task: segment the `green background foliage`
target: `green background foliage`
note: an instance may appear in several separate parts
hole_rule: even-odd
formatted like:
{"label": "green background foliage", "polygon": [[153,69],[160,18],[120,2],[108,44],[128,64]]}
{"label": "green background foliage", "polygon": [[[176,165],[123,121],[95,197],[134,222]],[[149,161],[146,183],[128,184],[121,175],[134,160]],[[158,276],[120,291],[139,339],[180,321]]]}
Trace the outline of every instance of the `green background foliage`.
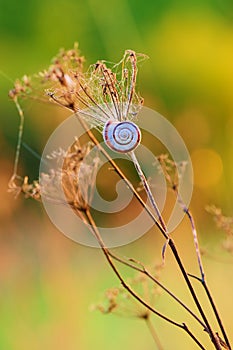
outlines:
{"label": "green background foliage", "polygon": [[[99,300],[104,290],[117,283],[104,261],[99,251],[75,244],[56,231],[38,203],[19,199],[15,200],[6,192],[7,184],[12,172],[18,124],[16,108],[7,96],[16,78],[39,71],[47,66],[60,47],[69,48],[77,41],[88,65],[100,59],[116,62],[120,60],[125,49],[132,49],[150,56],[140,68],[138,86],[147,106],[155,109],[169,119],[176,127],[185,141],[193,159],[195,184],[192,206],[202,233],[201,242],[206,249],[216,249],[217,256],[224,254],[220,248],[222,236],[215,234],[211,221],[204,210],[204,206],[212,202],[223,207],[227,215],[232,215],[233,173],[232,151],[233,147],[233,64],[233,3],[229,0],[194,0],[190,1],[154,0],[114,0],[110,2],[100,0],[10,1],[0,0],[0,112],[1,179],[0,186],[1,199],[0,208],[1,231],[0,262],[0,349],[6,350],[49,349],[128,349],[155,348],[142,321],[103,315],[88,311],[91,303]],[[50,133],[64,117],[54,115],[53,109],[32,101],[24,104],[26,119],[24,141],[40,154]],[[232,292],[228,281],[233,272],[229,265],[206,260],[209,277],[227,327],[232,329],[232,320],[227,301]],[[147,256],[148,262],[156,256],[160,260],[162,240],[150,233],[132,245],[122,248],[120,253],[138,257]],[[177,349],[195,348],[187,337],[156,319],[156,326],[166,349],[172,349],[177,342]],[[37,176],[39,162],[24,149],[21,164],[21,174],[29,174],[31,178]],[[192,240],[182,233],[187,226],[183,223],[176,236],[191,269],[196,263],[191,258]],[[173,312],[171,307],[160,301],[160,306],[165,313]],[[165,278],[173,286],[172,280],[167,273]],[[176,286],[177,290],[182,294],[182,287]]]}

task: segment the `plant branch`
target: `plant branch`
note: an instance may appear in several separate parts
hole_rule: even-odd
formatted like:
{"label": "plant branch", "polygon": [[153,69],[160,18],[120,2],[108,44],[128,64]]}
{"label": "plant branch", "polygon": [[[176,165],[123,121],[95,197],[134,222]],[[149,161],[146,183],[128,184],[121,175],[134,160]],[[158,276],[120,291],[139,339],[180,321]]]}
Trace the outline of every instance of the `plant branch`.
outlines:
{"label": "plant branch", "polygon": [[143,172],[134,151],[132,151],[129,153],[138,174],[149,199],[153,208],[154,208],[156,214],[161,225],[165,232],[166,231],[167,231],[166,225],[161,214],[159,209],[154,198],[147,180],[146,177]]}
{"label": "plant branch", "polygon": [[221,350],[221,346],[218,339],[214,333],[210,325],[201,305],[197,297],[192,285],[190,281],[187,273],[179,256],[178,252],[172,239],[170,239],[168,243],[172,251],[180,269],[183,276],[190,292],[197,307],[202,317],[205,324],[210,337],[217,350]]}
{"label": "plant branch", "polygon": [[[218,339],[215,335],[210,325],[206,316],[198,299],[190,281],[187,273],[184,267],[174,243],[167,233],[155,217],[151,211],[142,199],[131,183],[109,155],[101,145],[84,121],[78,114],[78,110],[74,111],[73,106],[67,106],[67,108],[75,112],[78,119],[80,123],[92,141],[102,153],[109,161],[119,176],[124,180],[126,184],[133,193],[142,206],[143,206],[154,223],[159,229],[168,242],[168,244],[175,258],[183,276],[188,288],[197,307],[201,315],[206,326],[207,331],[216,349],[217,350],[222,350]],[[113,269],[112,262],[110,258],[109,262]],[[109,259],[108,254],[104,251],[107,255]],[[125,288],[127,289],[127,285]]]}
{"label": "plant branch", "polygon": [[205,290],[211,305],[215,315],[220,328],[222,332],[222,334],[224,338],[225,342],[229,349],[230,350],[232,349],[227,335],[222,322],[218,311],[215,303],[209,289],[207,285],[206,280],[202,281],[202,283]]}
{"label": "plant branch", "polygon": [[189,209],[185,204],[181,196],[178,191],[176,186],[174,186],[173,189],[178,199],[178,201],[182,209],[187,216],[190,222],[193,235],[194,242],[195,248],[196,253],[199,267],[201,275],[202,280],[205,280],[205,274],[200,251],[199,245],[197,232],[195,224],[194,219]]}
{"label": "plant branch", "polygon": [[149,314],[145,319],[146,324],[151,334],[158,349],[159,350],[164,350],[164,348],[161,343],[159,338],[152,323],[150,319],[150,318]]}
{"label": "plant branch", "polygon": [[97,227],[93,218],[88,208],[85,212],[85,214],[90,225],[90,228],[92,232],[97,240],[100,246],[100,247],[104,254],[110,266],[117,277],[120,281],[122,285],[129,293],[131,295],[139,302],[150,311],[169,323],[175,326],[184,330],[196,343],[202,350],[206,350],[205,349],[202,345],[188,328],[186,324],[184,323],[181,324],[176,322],[164,315],[157,311],[151,306],[147,303],[131,289],[131,287],[127,285],[120,273],[113,262],[109,253],[108,249],[105,245],[101,237]]}
{"label": "plant branch", "polygon": [[120,169],[115,162],[101,145],[94,135],[88,127],[85,122],[79,115],[77,112],[76,115],[80,123],[88,135],[91,140],[105,157],[110,163],[116,172],[123,180],[126,184],[127,186],[132,192],[141,205],[143,206],[154,223],[159,229],[166,239],[170,239],[166,232],[164,228],[162,226],[154,216],[154,215],[138,193],[131,183]]}
{"label": "plant branch", "polygon": [[214,312],[216,318],[223,335],[225,343],[225,348],[227,345],[227,349],[230,350],[232,349],[226,333],[217,309],[214,301],[212,296],[210,292],[207,284],[205,280],[203,280],[195,275],[189,274],[189,276],[199,281],[203,286],[208,297],[208,299]]}
{"label": "plant branch", "polygon": [[[213,311],[218,323],[227,346],[228,346],[229,350],[231,350],[231,346],[226,332],[216,306],[210,291],[207,285],[203,266],[202,261],[199,245],[197,232],[195,222],[193,217],[188,207],[187,207],[176,189],[175,188],[175,192],[178,198],[178,200],[184,212],[187,216],[190,222],[193,235],[196,253],[198,261],[198,263],[201,275],[201,278],[197,278],[201,283],[204,288]],[[195,276],[191,275],[189,275],[193,277]]]}
{"label": "plant branch", "polygon": [[15,158],[14,165],[13,174],[10,181],[13,181],[17,176],[18,166],[20,153],[21,147],[21,143],[23,134],[24,122],[24,114],[22,109],[19,103],[18,102],[17,96],[15,96],[14,95],[13,100],[16,106],[20,119],[18,134],[18,138],[17,142]]}
{"label": "plant branch", "polygon": [[[204,329],[205,330],[206,330],[206,326],[205,325],[195,313],[185,304],[168,289],[159,281],[139,262],[136,263],[142,266],[141,268],[134,265],[127,261],[126,261],[112,253],[111,251],[108,251],[109,255],[114,259],[119,262],[139,272],[145,275],[155,283],[168,294],[177,302],[190,314],[195,318]],[[134,261],[133,259],[129,259],[129,260]]]}
{"label": "plant branch", "polygon": [[189,330],[185,324],[183,324],[184,326],[184,328],[186,331],[190,336],[198,345],[201,349],[205,350],[205,349],[202,345],[197,339]]}

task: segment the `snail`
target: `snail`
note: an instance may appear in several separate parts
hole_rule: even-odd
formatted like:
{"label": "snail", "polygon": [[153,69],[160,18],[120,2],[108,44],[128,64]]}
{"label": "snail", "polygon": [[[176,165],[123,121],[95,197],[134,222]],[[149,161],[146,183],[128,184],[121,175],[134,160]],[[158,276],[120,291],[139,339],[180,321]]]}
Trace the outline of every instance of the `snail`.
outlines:
{"label": "snail", "polygon": [[104,141],[110,149],[120,153],[127,153],[133,150],[140,144],[141,138],[141,132],[139,128],[136,124],[131,121],[119,121],[121,122],[116,121],[108,120],[104,126],[103,131],[103,135]]}

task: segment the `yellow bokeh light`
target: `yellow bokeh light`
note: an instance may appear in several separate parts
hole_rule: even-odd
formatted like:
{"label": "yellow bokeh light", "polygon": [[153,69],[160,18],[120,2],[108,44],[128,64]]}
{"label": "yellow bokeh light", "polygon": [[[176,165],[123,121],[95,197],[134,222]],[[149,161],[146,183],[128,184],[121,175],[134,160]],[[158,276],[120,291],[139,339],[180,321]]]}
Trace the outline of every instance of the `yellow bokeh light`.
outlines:
{"label": "yellow bokeh light", "polygon": [[194,184],[199,187],[204,188],[215,185],[219,182],[223,171],[223,167],[222,160],[219,154],[215,151],[211,149],[198,149],[193,152],[191,156],[194,172]]}

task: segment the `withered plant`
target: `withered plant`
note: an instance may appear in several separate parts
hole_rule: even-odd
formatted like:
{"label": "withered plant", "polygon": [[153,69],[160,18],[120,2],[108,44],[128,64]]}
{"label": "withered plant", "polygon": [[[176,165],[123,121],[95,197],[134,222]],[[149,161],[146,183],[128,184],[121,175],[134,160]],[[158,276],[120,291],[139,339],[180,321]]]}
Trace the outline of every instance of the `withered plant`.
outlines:
{"label": "withered plant", "polygon": [[[103,133],[104,142],[114,151],[113,140],[107,135],[106,127],[115,122],[131,122],[136,131],[136,142],[140,143],[140,131],[137,130],[136,117],[144,101],[136,91],[136,83],[138,63],[146,57],[131,50],[125,52],[121,61],[116,65],[109,65],[103,61],[99,61],[84,71],[84,58],[80,55],[77,44],[70,50],[61,50],[55,58],[49,68],[32,77],[24,76],[21,80],[17,80],[13,88],[9,93],[10,98],[15,102],[20,118],[20,124],[13,175],[9,183],[9,190],[16,196],[22,193],[25,197],[40,200],[42,195],[49,201],[62,205],[68,205],[78,215],[94,236],[109,265],[121,284],[121,287],[108,290],[106,294],[107,303],[96,307],[104,313],[129,313],[133,310],[133,316],[138,317],[146,321],[155,342],[155,347],[163,349],[162,343],[151,321],[153,316],[159,317],[172,326],[186,333],[194,341],[197,348],[206,349],[202,342],[198,340],[200,332],[205,332],[213,349],[231,349],[231,345],[211,292],[208,286],[199,246],[194,218],[180,195],[178,186],[179,178],[178,165],[165,154],[159,155],[157,159],[169,187],[189,220],[193,236],[195,251],[200,274],[197,276],[189,274],[176,247],[175,241],[168,232],[166,223],[158,207],[149,182],[142,169],[133,149],[125,150],[134,165],[141,186],[134,186],[132,182],[99,141],[93,128]],[[127,258],[116,255],[105,243],[98,228],[91,206],[96,176],[100,159],[100,152],[106,159],[110,165],[109,177],[114,172],[125,182],[125,186],[131,191],[134,197],[148,214],[148,219],[153,221],[155,235],[161,234],[164,238],[164,246],[162,251],[161,264],[151,269],[146,268],[145,264],[131,257]],[[29,183],[27,175],[23,178],[18,175],[18,167],[23,130],[24,114],[20,104],[20,99],[34,98],[53,103],[69,110],[76,116],[89,138],[89,143],[81,144],[77,138],[68,150],[55,150],[50,156],[64,159],[63,166],[58,170],[45,174],[41,174],[42,179]],[[159,280],[160,270],[166,266],[165,253],[167,249],[171,250],[183,278],[185,284],[196,307],[194,311]],[[174,315],[165,315],[156,308],[153,300],[160,291],[167,294],[196,321],[199,326],[199,332],[191,330],[187,322],[177,322]],[[199,280],[206,294],[218,325],[218,330],[214,330],[209,312],[205,310],[193,285],[193,280]],[[120,268],[121,264],[136,271],[137,275],[134,280],[128,280],[123,277]],[[82,164],[89,151],[95,146],[96,154],[88,164]],[[56,188],[57,184],[61,184],[66,198],[66,204],[57,194]],[[152,297],[144,296],[142,290],[146,284]],[[127,305],[129,300],[136,307],[130,309]],[[224,220],[224,228],[228,230],[228,224],[233,224]],[[216,217],[219,218],[217,210],[215,210]],[[142,195],[142,188],[146,197]],[[119,151],[124,153],[124,149]]]}

